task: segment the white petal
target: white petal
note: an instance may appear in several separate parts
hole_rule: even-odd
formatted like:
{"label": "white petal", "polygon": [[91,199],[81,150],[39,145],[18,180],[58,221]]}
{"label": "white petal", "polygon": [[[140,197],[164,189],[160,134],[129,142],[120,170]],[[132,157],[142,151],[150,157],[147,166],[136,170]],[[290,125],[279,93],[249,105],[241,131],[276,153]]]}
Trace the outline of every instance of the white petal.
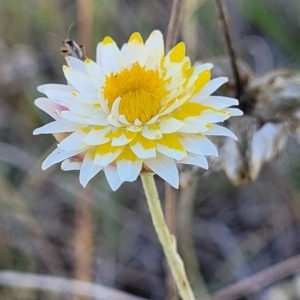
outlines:
{"label": "white petal", "polygon": [[112,162],[119,156],[123,149],[123,148],[120,147],[118,150],[117,148],[115,152],[111,152],[100,155],[101,154],[96,154],[95,157],[94,162],[99,165],[105,167],[109,165]]}
{"label": "white petal", "polygon": [[147,57],[147,52],[146,54],[144,43],[142,42],[138,39],[132,39],[131,41],[130,39],[127,45],[126,50],[124,57],[124,66],[127,66],[135,62],[138,62],[143,66]]}
{"label": "white petal", "polygon": [[103,73],[103,69],[96,63],[89,59],[86,59],[85,61],[85,65],[89,76],[96,88],[97,89],[99,89],[103,85],[105,81],[105,77]]}
{"label": "white petal", "polygon": [[63,67],[64,74],[66,78],[74,88],[78,90],[80,92],[93,93],[97,93],[97,90],[93,84],[91,80],[88,76],[74,70],[66,66]]}
{"label": "white petal", "polygon": [[161,116],[163,116],[170,113],[171,112],[177,108],[181,105],[181,100],[180,102],[177,98],[172,105],[166,109],[165,107],[161,107],[158,114]]}
{"label": "white petal", "polygon": [[120,115],[119,117],[119,121],[124,124],[127,125],[131,124],[127,121],[127,120],[125,116],[126,115]]}
{"label": "white petal", "polygon": [[177,168],[175,163],[173,159],[159,153],[156,154],[158,155],[154,158],[145,160],[144,163],[154,172],[174,187],[178,189],[179,181],[179,177]]}
{"label": "white petal", "polygon": [[77,131],[64,138],[57,146],[57,147],[66,151],[81,150],[86,148],[88,146],[82,141],[86,134],[86,133],[82,131]]}
{"label": "white petal", "polygon": [[162,132],[161,134],[160,130],[151,128],[150,126],[143,126],[142,131],[142,135],[146,138],[151,140],[158,139],[162,138]]}
{"label": "white petal", "polygon": [[190,135],[186,135],[182,138],[180,138],[180,141],[184,147],[186,151],[196,154],[201,155],[218,156],[218,153],[216,148],[212,142],[207,138],[206,137],[193,134],[188,134]]}
{"label": "white petal", "polygon": [[75,123],[89,125],[91,124],[88,122],[88,118],[77,113],[69,110],[64,111],[60,112],[61,117],[66,120],[73,123],[73,124]]}
{"label": "white petal", "polygon": [[235,108],[226,108],[223,110],[227,112],[231,115],[229,116],[241,116],[243,115],[243,111],[239,110],[241,109]]}
{"label": "white petal", "polygon": [[120,51],[123,57],[124,57],[126,52],[128,43],[124,43],[121,47],[121,50]]}
{"label": "white petal", "polygon": [[86,75],[88,75],[88,73],[85,64],[82,60],[75,57],[69,56],[67,56],[66,59],[68,66],[76,71]]}
{"label": "white petal", "polygon": [[119,72],[123,66],[123,57],[118,47],[115,42],[112,40],[108,43],[102,43],[102,60],[101,60],[103,68],[104,69],[106,74],[110,74],[112,72]]}
{"label": "white petal", "polygon": [[92,90],[89,92],[75,92],[73,91],[72,93],[73,99],[74,97],[73,101],[75,100],[81,103],[85,104],[94,105],[99,104],[99,100],[98,95],[96,90]]}
{"label": "white petal", "polygon": [[110,166],[108,166],[104,168],[104,171],[108,182],[113,191],[116,191],[120,186],[123,182],[124,181],[121,181],[118,175],[116,167]]}
{"label": "white petal", "polygon": [[167,118],[163,118],[160,120],[159,127],[159,131],[164,134],[167,134],[179,131],[184,125],[184,123],[183,122],[171,117]]}
{"label": "white petal", "polygon": [[189,88],[193,88],[193,86],[195,82],[199,77],[200,74],[204,71],[211,70],[213,66],[212,64],[208,63],[204,64],[198,65],[193,67],[195,67],[194,71],[189,79],[189,80],[186,87]]}
{"label": "white petal", "polygon": [[95,116],[85,116],[78,113],[72,111],[66,110],[67,111],[63,111],[60,113],[63,118],[71,122],[81,124],[89,125],[93,125],[106,126],[108,123],[106,114],[104,112],[100,113]]}
{"label": "white petal", "polygon": [[217,77],[219,78],[215,78],[210,81],[202,88],[198,94],[198,95],[203,96],[208,96],[215,92],[218,88],[228,81],[228,78],[226,77]]}
{"label": "white petal", "polygon": [[144,126],[136,126],[132,124],[131,125],[127,125],[126,128],[128,131],[134,132],[138,132],[142,131],[143,127]]}
{"label": "white petal", "polygon": [[154,30],[150,35],[148,39],[146,40],[145,45],[145,49],[148,55],[145,64],[148,70],[149,69],[155,69],[160,64],[161,58],[164,54],[164,46],[163,37],[161,32],[157,30]]}
{"label": "white petal", "polygon": [[43,161],[42,168],[44,170],[55,164],[71,157],[80,153],[85,152],[81,150],[73,151],[65,151],[61,149],[57,148]]}
{"label": "white petal", "polygon": [[96,55],[96,63],[100,65],[101,67],[102,65],[102,42],[97,44]]}
{"label": "white petal", "polygon": [[142,146],[140,142],[137,142],[135,145],[131,146],[130,147],[132,151],[133,151],[138,158],[142,158],[142,159],[155,157],[156,155],[156,150],[154,146],[154,148],[146,149]]}
{"label": "white petal", "polygon": [[179,160],[184,159],[182,158],[186,157],[186,153],[183,151],[178,150],[171,147],[168,147],[165,145],[160,144],[158,140],[156,146],[157,151],[158,151],[163,154],[174,159]]}
{"label": "white petal", "polygon": [[40,97],[42,98],[37,98],[34,102],[37,107],[48,114],[49,115],[54,119],[56,120],[60,118],[58,114],[57,113],[57,104],[53,103],[52,101],[47,98],[44,98]]}
{"label": "white petal", "polygon": [[121,99],[121,97],[118,97],[114,102],[111,109],[111,114],[113,114],[118,120],[119,116],[119,106]]}
{"label": "white petal", "polygon": [[210,107],[212,107],[216,109],[222,109],[230,106],[237,105],[239,104],[238,100],[233,98],[220,96],[214,96],[202,97],[198,95],[196,97],[192,99],[192,102],[196,102],[202,104],[202,105],[206,105]]}
{"label": "white petal", "polygon": [[238,140],[236,136],[233,132],[226,128],[222,126],[216,124],[212,124],[212,127],[203,134],[206,135],[221,136],[225,136],[230,137],[237,141]]}
{"label": "white petal", "polygon": [[101,107],[106,114],[109,115],[110,113],[110,111],[108,107],[108,102],[104,99],[104,95],[100,92],[98,94],[98,99],[101,106]]}
{"label": "white petal", "polygon": [[218,152],[214,144],[207,138],[203,136],[200,136],[197,140],[197,142],[200,144],[198,145],[202,155],[206,155],[213,156],[217,157],[218,156]]}
{"label": "white petal", "polygon": [[163,37],[162,33],[158,30],[154,30],[150,35],[148,38],[145,43],[145,48],[149,53],[157,51],[160,54],[158,55],[163,55],[164,53],[164,44]]}
{"label": "white petal", "polygon": [[150,120],[145,123],[145,125],[149,125],[153,124],[157,121],[160,116],[159,115],[155,115],[155,116],[150,119]]}
{"label": "white petal", "polygon": [[107,120],[109,124],[115,127],[121,127],[125,126],[123,124],[119,122],[119,117],[118,119],[115,115],[111,114],[109,116],[108,114]]}
{"label": "white petal", "polygon": [[66,92],[70,92],[74,90],[74,88],[68,85],[58,84],[44,84],[37,87],[37,90],[42,93],[45,94],[45,90],[54,90]]}
{"label": "white petal", "polygon": [[101,110],[98,114],[93,116],[87,117],[87,122],[92,125],[106,126],[109,125],[107,118],[108,118],[106,114]]}
{"label": "white petal", "polygon": [[208,169],[208,163],[206,157],[202,155],[197,155],[190,153],[188,153],[188,157],[185,158],[179,161],[176,162],[179,163],[193,165],[206,169]]}
{"label": "white petal", "polygon": [[111,145],[114,146],[122,146],[127,144],[134,138],[127,138],[126,134],[124,132],[121,136],[117,137],[113,137]]}
{"label": "white petal", "polygon": [[101,119],[105,121],[106,124],[107,115],[104,112],[101,107],[94,107],[80,103],[73,102],[70,106],[70,110],[73,112],[84,116],[85,118],[90,119],[96,118],[98,122],[100,118]]}
{"label": "white petal", "polygon": [[61,164],[61,169],[65,171],[80,170],[81,166],[82,166],[82,162],[73,160],[71,159],[68,159],[64,160]]}
{"label": "white petal", "polygon": [[70,103],[73,103],[74,101],[74,96],[72,96],[71,92],[59,91],[57,90],[45,89],[44,92],[47,97],[52,101],[59,104],[69,108],[70,107]]}
{"label": "white petal", "polygon": [[33,133],[34,135],[41,134],[49,134],[56,133],[71,132],[75,131],[80,128],[82,127],[79,125],[64,119],[60,119],[55,121],[54,121],[47,124],[34,130]]}
{"label": "white petal", "polygon": [[[180,91],[183,90],[182,84],[183,86],[184,82],[185,84],[186,78],[182,76],[182,73],[181,66],[177,68],[179,69],[173,70],[173,74],[168,74],[170,79],[171,80],[167,82],[165,86],[168,91],[172,91],[171,92],[168,96],[174,98],[174,96],[180,94]],[[187,84],[187,88],[193,89],[191,88],[192,82],[192,80],[190,79]]]}
{"label": "white petal", "polygon": [[[100,107],[96,107],[87,103],[82,101],[80,94],[75,92],[69,93],[71,92],[66,92],[51,90],[46,90],[45,92],[48,98],[52,100],[54,102],[58,104],[68,108],[68,110],[82,114],[88,115],[88,116],[97,114],[102,112],[102,109]],[[95,103],[97,102],[97,98],[93,96],[94,100],[91,101]],[[87,101],[87,98],[83,99]]]}
{"label": "white petal", "polygon": [[213,68],[213,64],[209,63],[203,63],[205,64],[200,64],[195,66],[195,70],[194,73],[199,74],[205,70],[211,70]]}
{"label": "white petal", "polygon": [[112,129],[110,126],[105,127],[105,128],[97,130],[98,129],[93,129],[84,137],[83,142],[89,145],[98,145],[106,143],[110,141],[110,138],[104,136]]}
{"label": "white petal", "polygon": [[202,119],[200,120],[206,123],[213,123],[222,122],[226,120],[230,117],[230,113],[225,110],[227,109],[224,109],[220,111],[216,111],[207,109],[200,113],[202,114],[198,117]]}
{"label": "white petal", "polygon": [[141,170],[143,161],[138,159],[134,161],[122,160],[117,162],[117,170],[119,177],[121,180],[122,181],[127,181],[131,182],[136,180]]}
{"label": "white petal", "polygon": [[135,119],[134,124],[135,126],[139,126],[143,124],[142,123],[139,119]]}
{"label": "white petal", "polygon": [[83,162],[80,170],[79,179],[80,182],[83,187],[86,187],[87,183],[97,174],[103,169],[103,167],[98,165],[94,164],[93,160],[89,157],[88,153],[86,154],[83,160]]}
{"label": "white petal", "polygon": [[[184,64],[191,60],[187,57],[184,57],[182,61],[180,62],[171,62],[170,60],[170,56],[172,52],[173,54],[174,48],[170,50],[165,57],[164,64],[164,66],[166,70],[166,72],[164,76],[165,79],[171,78],[171,81],[173,81],[173,77],[177,79],[175,80],[183,79],[182,72],[182,68]],[[181,76],[176,76],[179,75]]]}
{"label": "white petal", "polygon": [[179,131],[179,132],[190,133],[196,133],[203,132],[207,131],[207,122],[204,122],[204,121],[201,116],[199,118],[193,117],[188,117],[183,120],[184,124],[180,130]]}

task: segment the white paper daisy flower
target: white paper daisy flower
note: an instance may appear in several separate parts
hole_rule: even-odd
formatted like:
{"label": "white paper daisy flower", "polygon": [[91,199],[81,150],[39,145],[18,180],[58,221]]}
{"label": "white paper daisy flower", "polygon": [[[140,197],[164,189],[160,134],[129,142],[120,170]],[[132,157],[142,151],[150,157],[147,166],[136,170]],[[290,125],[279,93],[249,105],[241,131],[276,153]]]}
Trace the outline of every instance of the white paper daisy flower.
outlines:
{"label": "white paper daisy flower", "polygon": [[106,36],[97,48],[97,58],[96,63],[87,58],[83,61],[73,57],[67,57],[68,66],[62,68],[69,85],[47,84],[37,87],[46,97],[36,99],[35,104],[56,120],[35,130],[33,134],[53,134],[59,142],[56,149],[44,160],[42,168],[46,169],[56,163],[62,162],[61,166],[62,170],[80,170],[79,178],[82,185],[86,186],[90,179],[103,170],[112,189],[116,190],[123,182],[136,180],[141,171],[147,170],[155,173],[175,187],[180,183],[176,163],[195,165],[204,168],[208,167],[206,156],[217,156],[217,150],[207,136],[216,135],[228,136],[235,139],[235,135],[227,129],[215,124],[242,113],[238,108],[228,108],[239,103],[236,99],[210,95],[228,80],[224,76],[210,80],[211,64],[192,66],[190,60],[185,54],[185,44],[181,42],[165,55],[163,37],[160,31],[155,30],[144,43],[139,33],[133,33],[126,44],[120,50],[112,38]]}

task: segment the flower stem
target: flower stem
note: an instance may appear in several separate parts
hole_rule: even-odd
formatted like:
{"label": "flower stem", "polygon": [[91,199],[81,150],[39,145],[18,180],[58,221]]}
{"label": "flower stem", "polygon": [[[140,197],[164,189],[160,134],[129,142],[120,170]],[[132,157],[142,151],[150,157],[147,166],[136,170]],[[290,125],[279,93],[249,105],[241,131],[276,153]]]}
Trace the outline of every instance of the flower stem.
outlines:
{"label": "flower stem", "polygon": [[160,242],[163,248],[169,266],[177,287],[180,295],[183,300],[196,300],[192,290],[186,274],[183,262],[178,253],[177,250],[175,237],[170,234],[167,226],[165,222],[163,213],[157,191],[154,179],[152,174],[141,174],[141,177],[147,200],[153,223]]}

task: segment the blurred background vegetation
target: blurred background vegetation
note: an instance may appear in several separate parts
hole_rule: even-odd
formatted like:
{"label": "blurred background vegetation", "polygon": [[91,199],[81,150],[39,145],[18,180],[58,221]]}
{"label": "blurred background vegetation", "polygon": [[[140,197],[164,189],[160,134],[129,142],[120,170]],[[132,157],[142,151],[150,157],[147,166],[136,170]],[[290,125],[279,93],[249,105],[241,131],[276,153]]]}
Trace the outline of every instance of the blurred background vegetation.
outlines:
{"label": "blurred background vegetation", "polygon": [[[165,299],[164,267],[162,263],[162,252],[155,236],[140,183],[124,184],[116,193],[112,192],[100,173],[85,190],[79,185],[77,172],[62,172],[58,165],[44,172],[40,169],[42,161],[55,145],[53,136],[32,136],[33,129],[47,122],[51,119],[33,105],[33,100],[41,95],[35,90],[38,85],[51,82],[64,83],[62,67],[65,63],[59,49],[66,37],[85,45],[87,56],[94,59],[96,44],[109,34],[121,45],[125,42],[133,31],[140,31],[145,39],[153,29],[159,29],[166,35],[171,5],[170,0],[50,0],[0,0],[0,269],[86,280],[101,284],[149,299]],[[211,293],[217,290],[300,253],[299,224],[300,219],[299,194],[300,165],[298,144],[291,140],[280,159],[267,165],[256,182],[235,189],[223,173],[212,173],[208,176],[200,177],[192,219],[196,255],[206,287]],[[263,74],[276,68],[300,69],[300,0],[227,0],[227,5],[230,24],[238,56],[250,65],[256,74]],[[219,27],[214,0],[185,0],[179,39],[187,43],[187,54],[194,60],[199,59],[204,61],[227,54],[223,34]],[[0,299],[76,299],[67,294],[4,286],[0,287]],[[282,283],[277,283],[276,288],[269,287],[240,299],[300,299],[299,286],[282,293],[276,289]],[[289,278],[285,283],[296,282],[297,275]],[[185,245],[179,237],[179,246],[184,252]],[[158,180],[163,201],[163,183]],[[200,280],[197,273],[191,282]]]}

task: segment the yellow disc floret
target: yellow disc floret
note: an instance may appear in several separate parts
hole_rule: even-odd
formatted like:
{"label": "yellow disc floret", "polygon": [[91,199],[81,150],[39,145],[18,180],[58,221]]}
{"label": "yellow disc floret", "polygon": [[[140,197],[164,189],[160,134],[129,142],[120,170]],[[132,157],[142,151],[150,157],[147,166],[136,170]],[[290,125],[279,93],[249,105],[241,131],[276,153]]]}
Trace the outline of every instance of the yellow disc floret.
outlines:
{"label": "yellow disc floret", "polygon": [[158,113],[161,104],[161,100],[169,93],[164,89],[165,81],[161,79],[158,70],[147,70],[138,63],[134,63],[130,68],[126,68],[118,73],[112,73],[108,76],[107,76],[103,90],[105,99],[107,100],[109,109],[111,109],[116,99],[121,98],[119,106],[119,114],[125,116],[128,122],[132,123],[137,119],[144,123],[148,121]]}

